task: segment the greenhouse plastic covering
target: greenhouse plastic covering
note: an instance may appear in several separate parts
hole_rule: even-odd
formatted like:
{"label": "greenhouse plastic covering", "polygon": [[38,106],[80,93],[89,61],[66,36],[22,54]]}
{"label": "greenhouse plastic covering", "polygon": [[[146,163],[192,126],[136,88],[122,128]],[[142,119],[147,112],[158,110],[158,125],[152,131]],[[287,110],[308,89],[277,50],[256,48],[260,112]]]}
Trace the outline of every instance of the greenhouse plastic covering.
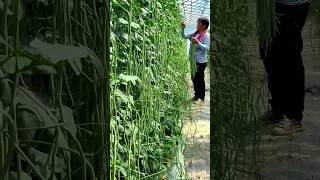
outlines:
{"label": "greenhouse plastic covering", "polygon": [[181,13],[183,16],[185,22],[194,24],[197,20],[200,17],[205,16],[209,18],[210,18],[210,0],[180,0]]}

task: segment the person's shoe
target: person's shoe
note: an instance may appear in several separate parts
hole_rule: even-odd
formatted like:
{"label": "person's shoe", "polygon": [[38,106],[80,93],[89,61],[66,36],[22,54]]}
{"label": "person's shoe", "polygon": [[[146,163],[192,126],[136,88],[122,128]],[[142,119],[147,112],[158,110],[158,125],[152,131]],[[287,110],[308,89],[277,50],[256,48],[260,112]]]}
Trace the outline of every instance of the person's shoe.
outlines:
{"label": "person's shoe", "polygon": [[194,105],[199,106],[199,105],[202,106],[204,105],[204,101],[203,100],[199,98],[198,100],[194,101]]}
{"label": "person's shoe", "polygon": [[265,112],[265,113],[262,118],[262,121],[268,124],[268,123],[273,124],[271,123],[276,123],[284,119],[284,116],[282,115],[280,115],[272,111],[269,111]]}
{"label": "person's shoe", "polygon": [[195,102],[199,100],[199,98],[194,96],[191,100],[193,102]]}
{"label": "person's shoe", "polygon": [[197,104],[201,104],[199,103],[204,104],[204,99],[200,98],[197,102]]}
{"label": "person's shoe", "polygon": [[192,96],[194,97],[190,100],[194,101],[198,101],[199,98],[195,96]]}
{"label": "person's shoe", "polygon": [[272,134],[278,136],[284,136],[289,135],[296,132],[302,131],[302,124],[301,122],[294,119],[290,119],[286,118],[280,121],[276,124],[275,125],[272,131]]}

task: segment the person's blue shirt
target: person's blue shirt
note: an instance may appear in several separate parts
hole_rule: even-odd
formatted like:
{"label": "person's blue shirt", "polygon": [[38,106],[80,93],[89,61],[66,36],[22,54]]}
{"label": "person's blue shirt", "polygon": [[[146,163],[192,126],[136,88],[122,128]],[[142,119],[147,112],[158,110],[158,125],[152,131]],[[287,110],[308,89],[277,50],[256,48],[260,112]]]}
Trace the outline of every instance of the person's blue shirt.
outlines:
{"label": "person's blue shirt", "polygon": [[[196,45],[196,50],[195,54],[196,62],[199,63],[207,63],[208,61],[208,53],[210,45],[210,37],[208,33],[206,33],[203,37],[202,42],[198,42],[200,43]],[[194,33],[186,34],[185,35],[184,28],[182,28],[181,31],[181,36],[185,39],[189,39],[191,41],[192,39],[192,37]],[[191,49],[192,43],[192,41],[190,44],[189,53],[189,55],[191,55],[192,47]],[[200,34],[200,33],[196,35],[195,38],[198,38]]]}

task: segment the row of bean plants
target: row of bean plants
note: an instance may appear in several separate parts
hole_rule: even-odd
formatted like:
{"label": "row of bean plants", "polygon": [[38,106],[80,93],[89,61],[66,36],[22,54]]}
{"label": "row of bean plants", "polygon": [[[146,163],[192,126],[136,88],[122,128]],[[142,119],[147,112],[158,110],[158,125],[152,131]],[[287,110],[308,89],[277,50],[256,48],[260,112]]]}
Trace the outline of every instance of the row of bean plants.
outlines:
{"label": "row of bean plants", "polygon": [[173,153],[177,144],[182,143],[182,120],[185,116],[188,104],[188,85],[185,77],[189,70],[186,54],[186,43],[180,36],[180,17],[178,2],[174,0],[111,0],[111,59],[112,63],[111,88],[111,111],[112,115],[111,128],[111,179],[161,179],[172,163]]}

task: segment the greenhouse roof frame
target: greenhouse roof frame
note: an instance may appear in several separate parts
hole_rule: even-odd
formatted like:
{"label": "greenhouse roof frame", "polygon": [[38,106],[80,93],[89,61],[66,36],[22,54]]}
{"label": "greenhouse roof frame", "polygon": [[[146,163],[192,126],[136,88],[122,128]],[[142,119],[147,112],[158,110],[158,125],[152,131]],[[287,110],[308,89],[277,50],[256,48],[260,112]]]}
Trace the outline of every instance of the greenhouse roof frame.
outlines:
{"label": "greenhouse roof frame", "polygon": [[205,16],[209,18],[210,20],[210,0],[180,0],[180,7],[181,13],[183,17],[183,20],[188,23],[195,23],[199,17]]}

